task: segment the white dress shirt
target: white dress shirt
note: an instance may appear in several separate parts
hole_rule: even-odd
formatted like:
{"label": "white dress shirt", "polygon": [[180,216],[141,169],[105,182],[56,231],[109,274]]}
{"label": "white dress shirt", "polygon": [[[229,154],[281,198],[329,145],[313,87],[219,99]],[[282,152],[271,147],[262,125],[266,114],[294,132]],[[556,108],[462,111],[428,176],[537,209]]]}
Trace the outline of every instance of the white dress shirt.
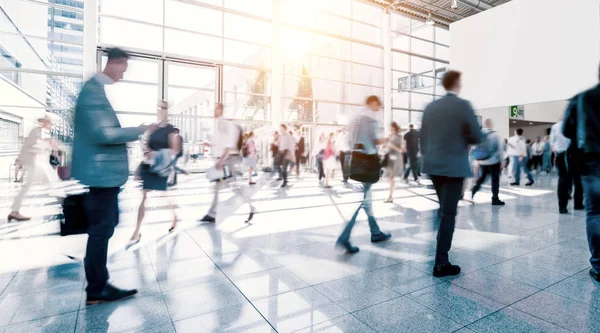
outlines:
{"label": "white dress shirt", "polygon": [[215,120],[215,132],[214,143],[212,147],[212,157],[221,157],[226,149],[224,148],[229,148],[229,153],[232,154],[238,153],[237,148],[240,132],[238,126],[232,122],[221,117],[220,117]]}
{"label": "white dress shirt", "polygon": [[562,121],[553,125],[551,129],[550,141],[551,145],[553,151],[560,153],[564,152],[568,149],[570,144],[570,140],[564,136],[562,132],[563,123]]}
{"label": "white dress shirt", "polygon": [[508,140],[507,151],[507,155],[510,156],[523,156],[523,157],[527,156],[527,146],[525,140],[522,136],[515,136],[517,135],[510,137]]}
{"label": "white dress shirt", "polygon": [[342,152],[349,151],[350,149],[348,141],[348,137],[347,133],[346,133],[340,132],[342,133],[339,133],[335,141],[335,143],[337,151]]}
{"label": "white dress shirt", "polygon": [[536,156],[541,156],[543,155],[544,147],[544,143],[542,142],[535,142],[532,146],[533,155]]}

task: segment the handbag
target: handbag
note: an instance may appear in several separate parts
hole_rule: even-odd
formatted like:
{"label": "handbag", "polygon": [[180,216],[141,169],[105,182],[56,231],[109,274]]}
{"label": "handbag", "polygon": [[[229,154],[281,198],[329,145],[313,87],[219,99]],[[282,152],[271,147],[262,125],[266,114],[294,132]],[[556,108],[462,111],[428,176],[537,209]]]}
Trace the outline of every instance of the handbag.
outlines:
{"label": "handbag", "polygon": [[359,148],[360,149],[362,145],[355,145],[355,148],[351,153],[349,164],[350,165],[349,178],[356,181],[372,184],[378,182],[381,176],[381,162],[378,154],[367,154],[355,149]]}
{"label": "handbag", "polygon": [[61,236],[81,234],[87,233],[88,223],[84,207],[84,197],[88,194],[80,194],[68,195],[63,201],[62,205],[63,217],[60,224],[60,232]]}

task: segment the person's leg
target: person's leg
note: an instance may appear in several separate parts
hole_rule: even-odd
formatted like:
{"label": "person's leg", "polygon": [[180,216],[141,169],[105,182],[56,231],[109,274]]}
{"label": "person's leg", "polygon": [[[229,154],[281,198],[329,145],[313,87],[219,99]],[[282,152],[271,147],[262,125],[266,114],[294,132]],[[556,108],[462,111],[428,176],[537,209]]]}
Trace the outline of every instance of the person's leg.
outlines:
{"label": "person's leg", "polygon": [[393,201],[393,197],[395,186],[395,178],[393,175],[388,178],[389,182],[389,193],[388,198],[386,202],[391,202]]}
{"label": "person's leg", "polygon": [[458,202],[459,202],[464,180],[460,178],[434,177],[434,183],[437,183],[435,188],[440,188],[441,190],[440,198],[441,216],[437,239],[437,244],[435,260],[436,265],[447,265],[449,261],[448,253],[451,247],[453,235],[455,228],[455,222]]}
{"label": "person's leg", "polygon": [[318,169],[319,177],[319,181],[321,181],[324,177],[324,171],[323,160],[321,155],[320,154],[317,158]]}
{"label": "person's leg", "polygon": [[215,184],[214,188],[213,199],[211,205],[207,214],[207,216],[212,218],[216,218],[219,198],[219,193],[223,185],[223,183],[218,181]]}
{"label": "person's leg", "polygon": [[33,182],[36,177],[38,173],[38,168],[34,165],[29,165],[23,170],[27,170],[29,174],[26,180],[23,184],[20,190],[13,200],[13,204],[11,208],[11,212],[9,216],[19,217],[20,218],[25,218],[18,213],[20,209],[25,196],[31,187]]}
{"label": "person's leg", "polygon": [[528,179],[529,184],[533,184],[534,182],[534,178],[530,168],[529,167],[528,161],[527,158],[524,158],[523,163],[523,170],[525,173]]}
{"label": "person's leg", "polygon": [[500,178],[501,168],[501,164],[499,163],[495,164],[488,167],[488,170],[491,175],[492,187],[492,202],[500,202],[499,196]]}
{"label": "person's leg", "polygon": [[571,160],[568,164],[572,171],[572,180],[574,189],[573,194],[573,199],[574,209],[579,210],[584,209],[583,200],[583,191],[581,179],[581,173],[582,153],[579,149],[575,149],[571,155]]}
{"label": "person's leg", "polygon": [[417,182],[418,180],[418,173],[419,175],[418,168],[419,164],[418,160],[418,156],[416,154],[412,154],[409,158],[410,164],[410,170],[412,170],[413,178],[414,176],[414,181]]}
{"label": "person's leg", "polygon": [[119,218],[118,201],[119,187],[115,188],[90,188],[88,193],[84,195],[83,205],[88,223],[88,238],[84,263],[86,278],[88,282],[86,290],[88,295],[98,295],[104,288],[109,278],[107,267],[107,254],[109,241],[113,234]]}
{"label": "person's leg", "polygon": [[287,185],[288,176],[288,172],[289,162],[288,160],[284,158],[283,160],[282,171],[282,175],[283,181],[282,185]]}
{"label": "person's leg", "polygon": [[566,157],[566,153],[562,152],[557,154],[555,163],[558,171],[558,181],[557,192],[559,208],[559,212],[566,212],[569,198],[569,176],[567,166]]}
{"label": "person's leg", "polygon": [[[361,207],[367,215],[368,219],[369,227],[371,235],[371,239],[373,240],[373,236],[379,235],[383,234],[380,229],[376,221],[372,208],[372,194],[371,190],[372,184],[362,183],[363,189],[363,201]],[[388,235],[384,235],[386,239],[390,237]]]}
{"label": "person's leg", "polygon": [[583,184],[585,191],[586,228],[589,248],[591,254],[590,263],[596,272],[600,272],[600,161],[596,160],[589,160],[584,161],[583,174]]}
{"label": "person's leg", "polygon": [[145,203],[147,199],[148,193],[152,190],[144,190],[146,189],[142,190],[143,195],[142,199],[138,208],[137,222],[136,227],[130,239],[130,241],[139,241],[141,235],[140,230],[141,232],[141,227],[145,214]]}
{"label": "person's leg", "polygon": [[522,162],[520,161],[518,156],[514,156],[512,157],[513,169],[513,173],[514,183],[518,185],[520,182],[521,166]]}
{"label": "person's leg", "polygon": [[339,155],[341,170],[342,170],[343,180],[345,183],[348,179],[348,177],[347,175],[345,171],[344,173],[345,167],[345,153],[344,151],[340,151]]}
{"label": "person's leg", "polygon": [[471,191],[473,197],[478,191],[479,191],[482,184],[486,181],[487,177],[490,172],[490,166],[484,165],[480,167],[481,171],[481,175],[477,178],[476,182]]}

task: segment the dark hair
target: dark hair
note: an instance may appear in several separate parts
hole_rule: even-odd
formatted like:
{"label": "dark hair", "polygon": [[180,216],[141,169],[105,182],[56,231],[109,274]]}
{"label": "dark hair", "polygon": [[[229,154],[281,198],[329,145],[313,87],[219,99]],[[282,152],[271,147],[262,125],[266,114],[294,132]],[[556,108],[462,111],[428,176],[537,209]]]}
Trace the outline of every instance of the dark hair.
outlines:
{"label": "dark hair", "polygon": [[127,59],[129,59],[129,54],[123,50],[119,48],[109,48],[107,54],[108,60]]}
{"label": "dark hair", "polygon": [[530,138],[529,140],[528,138],[526,141],[526,144],[530,144],[531,142]]}
{"label": "dark hair", "polygon": [[284,124],[279,125],[282,127],[283,127],[284,130],[287,130],[287,126]]}
{"label": "dark hair", "polygon": [[371,95],[366,99],[366,103],[367,105],[373,103],[373,102],[377,102],[380,106],[381,105],[381,101],[380,100],[377,96],[373,95]]}
{"label": "dark hair", "polygon": [[409,127],[410,129],[414,129],[414,125],[412,124],[410,124]]}
{"label": "dark hair", "polygon": [[522,128],[518,128],[516,131],[516,132],[519,136],[523,135],[523,131],[524,132]]}
{"label": "dark hair", "polygon": [[392,129],[397,132],[401,132],[399,131],[401,130],[399,125],[395,122],[392,122],[391,125]]}
{"label": "dark hair", "polygon": [[174,131],[178,133],[180,132],[179,128],[174,128]]}
{"label": "dark hair", "polygon": [[442,80],[442,84],[445,90],[449,90],[455,87],[455,86],[460,79],[462,74],[457,71],[451,70],[447,72],[443,76]]}

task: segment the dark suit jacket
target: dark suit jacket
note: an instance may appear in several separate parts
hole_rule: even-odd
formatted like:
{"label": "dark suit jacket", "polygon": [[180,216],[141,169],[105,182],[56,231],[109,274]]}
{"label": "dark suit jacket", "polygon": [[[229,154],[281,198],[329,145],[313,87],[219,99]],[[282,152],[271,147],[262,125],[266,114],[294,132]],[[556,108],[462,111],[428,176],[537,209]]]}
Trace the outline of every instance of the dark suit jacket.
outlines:
{"label": "dark suit jacket", "polygon": [[469,145],[476,144],[481,141],[481,129],[471,104],[467,101],[453,94],[449,94],[444,97],[431,103],[426,107],[422,120],[421,137],[422,163],[423,173],[430,175],[463,178],[473,177],[469,161]]}
{"label": "dark suit jacket", "polygon": [[406,146],[407,152],[408,154],[412,154],[417,155],[419,151],[419,139],[420,133],[413,129],[411,130],[405,134],[404,139],[406,142]]}
{"label": "dark suit jacket", "polygon": [[[576,144],[578,148],[587,153],[600,153],[600,84],[572,98],[567,108],[563,124],[563,132],[566,137],[572,140],[571,142]],[[578,105],[580,95],[582,95],[582,100],[583,104],[581,109],[582,113],[580,116],[578,112]]]}

